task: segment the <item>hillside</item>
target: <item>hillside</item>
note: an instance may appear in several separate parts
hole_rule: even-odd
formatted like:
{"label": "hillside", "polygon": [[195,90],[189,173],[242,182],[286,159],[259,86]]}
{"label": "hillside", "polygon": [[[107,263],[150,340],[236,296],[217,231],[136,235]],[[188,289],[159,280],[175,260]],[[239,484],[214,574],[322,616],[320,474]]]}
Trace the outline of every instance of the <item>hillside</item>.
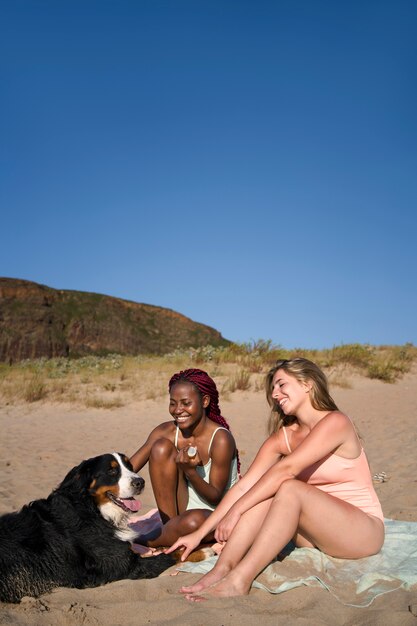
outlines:
{"label": "hillside", "polygon": [[124,354],[165,354],[178,348],[199,347],[207,345],[222,346],[230,343],[215,329],[193,321],[181,314],[167,308],[132,302],[100,294],[66,290],[58,290],[26,280],[7,278],[0,278],[0,361],[9,363],[29,358],[115,353]]}

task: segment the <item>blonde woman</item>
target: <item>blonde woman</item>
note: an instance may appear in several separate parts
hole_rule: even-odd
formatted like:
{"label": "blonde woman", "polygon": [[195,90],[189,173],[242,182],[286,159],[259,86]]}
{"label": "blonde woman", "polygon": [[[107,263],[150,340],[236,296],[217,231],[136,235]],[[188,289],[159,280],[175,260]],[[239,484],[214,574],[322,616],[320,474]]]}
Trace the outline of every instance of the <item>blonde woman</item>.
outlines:
{"label": "blonde woman", "polygon": [[208,596],[234,596],[248,594],[253,580],[292,539],[298,547],[314,547],[333,557],[357,559],[375,554],[381,549],[384,539],[384,526],[382,510],[373,486],[368,463],[358,435],[350,418],[339,411],[329,392],[326,377],[316,364],[304,358],[278,361],[268,374],[266,382],[267,396],[272,408],[270,424],[271,434],[261,447],[247,473],[224,497],[216,509],[196,532],[178,539],[168,552],[184,546],[183,560],[213,529],[217,541],[226,543],[214,568],[195,584],[180,590],[190,601],[198,601]]}

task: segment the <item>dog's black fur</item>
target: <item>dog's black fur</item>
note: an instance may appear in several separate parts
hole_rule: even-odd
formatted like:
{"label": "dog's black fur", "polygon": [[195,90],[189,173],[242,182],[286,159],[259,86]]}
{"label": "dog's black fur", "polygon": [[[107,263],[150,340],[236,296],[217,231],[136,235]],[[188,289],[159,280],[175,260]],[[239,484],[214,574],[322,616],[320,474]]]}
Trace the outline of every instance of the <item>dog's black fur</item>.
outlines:
{"label": "dog's black fur", "polygon": [[69,472],[63,481],[47,498],[34,501],[17,512],[6,514],[0,517],[0,601],[18,603],[25,596],[37,597],[59,586],[80,588],[95,587],[113,581],[125,579],[153,578],[175,563],[175,559],[167,554],[143,559],[130,548],[135,535],[128,528],[129,512],[121,499],[137,495],[143,488],[145,481],[132,472],[132,467],[126,455],[115,453],[103,455],[86,460]]}

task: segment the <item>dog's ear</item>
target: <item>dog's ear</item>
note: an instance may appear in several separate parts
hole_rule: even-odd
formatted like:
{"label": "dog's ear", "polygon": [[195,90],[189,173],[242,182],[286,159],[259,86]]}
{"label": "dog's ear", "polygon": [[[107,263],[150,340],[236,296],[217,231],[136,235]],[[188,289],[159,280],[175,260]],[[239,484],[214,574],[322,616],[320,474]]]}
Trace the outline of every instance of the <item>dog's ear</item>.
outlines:
{"label": "dog's ear", "polygon": [[126,454],[118,452],[118,454],[127,468],[132,471],[133,471],[133,467],[130,461],[129,457],[126,456]]}
{"label": "dog's ear", "polygon": [[78,490],[88,487],[91,481],[91,469],[89,461],[82,461],[79,465],[71,469],[61,483],[58,488],[63,488],[68,489],[75,488]]}
{"label": "dog's ear", "polygon": [[88,493],[92,496],[96,495],[97,492],[96,481],[97,483],[96,479],[93,479],[91,483],[87,486],[88,488]]}

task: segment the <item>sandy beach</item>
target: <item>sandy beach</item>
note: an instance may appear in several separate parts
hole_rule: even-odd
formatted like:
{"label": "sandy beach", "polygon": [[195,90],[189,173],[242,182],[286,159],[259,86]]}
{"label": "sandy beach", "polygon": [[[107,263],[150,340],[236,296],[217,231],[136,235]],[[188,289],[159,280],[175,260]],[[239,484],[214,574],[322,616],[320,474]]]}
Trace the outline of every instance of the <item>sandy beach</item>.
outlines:
{"label": "sandy beach", "polygon": [[[400,589],[377,598],[369,608],[346,607],[323,589],[303,587],[276,596],[255,588],[247,597],[190,604],[178,592],[179,586],[197,580],[198,575],[181,573],[174,577],[170,570],[157,579],[146,581],[122,581],[92,590],[60,589],[39,599],[26,599],[19,605],[0,605],[0,624],[68,626],[98,624],[109,626],[143,624],[192,624],[198,626],[252,625],[258,621],[265,625],[281,623],[314,626],[335,624],[405,626],[417,624],[417,585],[407,591]],[[90,409],[47,402],[3,406],[0,410],[1,443],[0,513],[15,510],[31,500],[47,496],[71,468],[83,459],[114,450],[131,455],[143,441],[154,425],[169,418],[166,397],[155,400],[139,401],[114,410]],[[386,518],[417,521],[417,455],[415,451],[417,428],[417,371],[416,367],[393,385],[354,375],[350,377],[351,388],[334,387],[330,390],[340,408],[353,418],[362,436],[373,474],[385,472],[387,481],[375,484]],[[222,413],[228,419],[239,447],[244,472],[265,437],[268,409],[263,392],[235,392],[221,402]],[[141,499],[144,513],[155,506],[149,482]],[[148,480],[147,468],[141,474]]]}

